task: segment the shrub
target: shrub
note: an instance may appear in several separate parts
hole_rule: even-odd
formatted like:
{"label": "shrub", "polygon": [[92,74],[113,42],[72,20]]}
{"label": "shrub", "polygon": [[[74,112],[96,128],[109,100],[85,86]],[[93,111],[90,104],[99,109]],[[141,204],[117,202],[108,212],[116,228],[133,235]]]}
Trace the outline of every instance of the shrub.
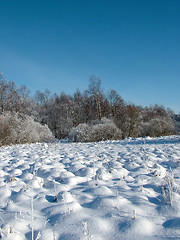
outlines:
{"label": "shrub", "polygon": [[91,136],[90,132],[91,130],[90,126],[84,123],[82,124],[80,124],[76,127],[72,128],[69,134],[69,139],[75,142],[88,142],[90,138],[90,134]]}
{"label": "shrub", "polygon": [[117,127],[112,120],[105,118],[103,118],[99,123],[92,126],[91,135],[91,141],[114,140],[122,139],[122,135],[121,130],[117,128]]}
{"label": "shrub", "polygon": [[0,130],[0,145],[18,144],[27,143],[32,143],[36,142],[49,141],[53,139],[53,135],[49,129],[46,125],[44,126],[37,122],[35,122],[33,118],[29,116],[21,115],[20,115],[16,113],[10,113],[6,112],[0,115],[0,123],[1,121]]}
{"label": "shrub", "polygon": [[18,124],[18,119],[11,114],[10,113],[0,114],[0,145],[7,145],[13,143],[17,138],[17,133],[15,129],[17,128]]}
{"label": "shrub", "polygon": [[172,119],[169,117],[157,117],[150,120],[150,121],[143,124],[142,127],[142,136],[149,136],[153,137],[164,136],[170,135],[175,133],[175,128]]}
{"label": "shrub", "polygon": [[122,139],[122,135],[121,131],[117,127],[112,120],[105,118],[100,119],[102,120],[95,120],[93,121],[89,124],[80,124],[76,127],[71,129],[69,136],[70,140],[71,140],[75,142],[87,142],[107,140],[113,140]]}

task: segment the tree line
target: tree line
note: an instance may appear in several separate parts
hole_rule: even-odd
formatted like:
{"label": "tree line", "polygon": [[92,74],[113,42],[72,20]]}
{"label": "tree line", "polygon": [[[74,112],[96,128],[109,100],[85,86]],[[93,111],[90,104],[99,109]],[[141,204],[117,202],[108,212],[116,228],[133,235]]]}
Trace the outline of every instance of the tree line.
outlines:
{"label": "tree line", "polygon": [[[34,96],[30,96],[30,92],[26,86],[17,87],[15,83],[11,81],[7,81],[4,76],[0,73],[0,117],[6,119],[8,115],[11,116],[15,116],[22,122],[30,118],[33,123],[46,127],[45,133],[49,128],[54,137],[60,139],[65,138],[69,138],[75,141],[97,141],[111,139],[123,139],[129,137],[143,137],[147,136],[154,137],[175,134],[179,131],[178,130],[173,111],[166,109],[162,106],[157,105],[146,107],[138,106],[126,103],[117,92],[116,90],[110,90],[106,94],[103,89],[101,80],[95,76],[91,76],[88,89],[82,92],[78,90],[72,95],[69,95],[64,92],[52,94],[46,89],[44,92],[37,90]],[[2,139],[4,129],[1,125],[0,130],[0,138]],[[53,137],[48,133],[49,138]],[[31,124],[27,127],[32,128]]]}

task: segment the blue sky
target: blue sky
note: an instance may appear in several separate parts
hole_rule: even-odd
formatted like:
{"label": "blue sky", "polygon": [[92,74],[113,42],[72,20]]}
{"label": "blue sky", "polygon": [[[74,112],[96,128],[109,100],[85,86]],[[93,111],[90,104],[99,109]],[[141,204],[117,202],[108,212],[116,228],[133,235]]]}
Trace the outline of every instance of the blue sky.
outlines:
{"label": "blue sky", "polygon": [[176,113],[180,113],[180,0],[174,0],[29,0],[0,0],[0,70],[6,76],[7,80],[15,81],[18,86],[25,85],[34,93],[37,89],[42,91],[47,88],[52,92],[58,94],[62,91],[72,95],[78,88],[82,91],[88,88],[89,80],[92,73],[102,79],[104,90],[114,89],[129,103],[146,106],[157,103],[173,109]]}

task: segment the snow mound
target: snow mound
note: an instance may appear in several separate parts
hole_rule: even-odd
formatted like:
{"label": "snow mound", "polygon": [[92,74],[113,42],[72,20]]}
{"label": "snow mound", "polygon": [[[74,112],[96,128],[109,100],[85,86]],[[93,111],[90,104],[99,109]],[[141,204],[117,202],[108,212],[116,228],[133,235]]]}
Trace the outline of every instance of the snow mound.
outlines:
{"label": "snow mound", "polygon": [[31,240],[34,232],[34,239],[48,240],[52,239],[65,240],[87,240],[111,240],[123,239],[130,240],[134,239],[163,240],[168,238],[179,239],[180,220],[180,136],[169,136],[171,137],[127,139],[120,141],[112,141],[93,143],[70,143],[66,142],[29,144],[1,147],[0,152],[1,159],[0,164],[0,228],[1,238],[7,240]]}

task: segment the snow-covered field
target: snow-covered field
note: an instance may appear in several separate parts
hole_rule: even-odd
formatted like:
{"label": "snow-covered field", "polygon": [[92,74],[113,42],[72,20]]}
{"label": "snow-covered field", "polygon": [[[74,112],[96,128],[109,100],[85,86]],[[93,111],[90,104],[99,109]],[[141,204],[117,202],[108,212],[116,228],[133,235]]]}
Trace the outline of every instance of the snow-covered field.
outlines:
{"label": "snow-covered field", "polygon": [[151,139],[128,139],[121,141],[112,141],[96,143],[66,143],[66,142],[23,145],[19,145],[0,148],[0,230],[2,239],[14,239],[71,240],[103,240],[158,239],[180,239],[180,136]]}

